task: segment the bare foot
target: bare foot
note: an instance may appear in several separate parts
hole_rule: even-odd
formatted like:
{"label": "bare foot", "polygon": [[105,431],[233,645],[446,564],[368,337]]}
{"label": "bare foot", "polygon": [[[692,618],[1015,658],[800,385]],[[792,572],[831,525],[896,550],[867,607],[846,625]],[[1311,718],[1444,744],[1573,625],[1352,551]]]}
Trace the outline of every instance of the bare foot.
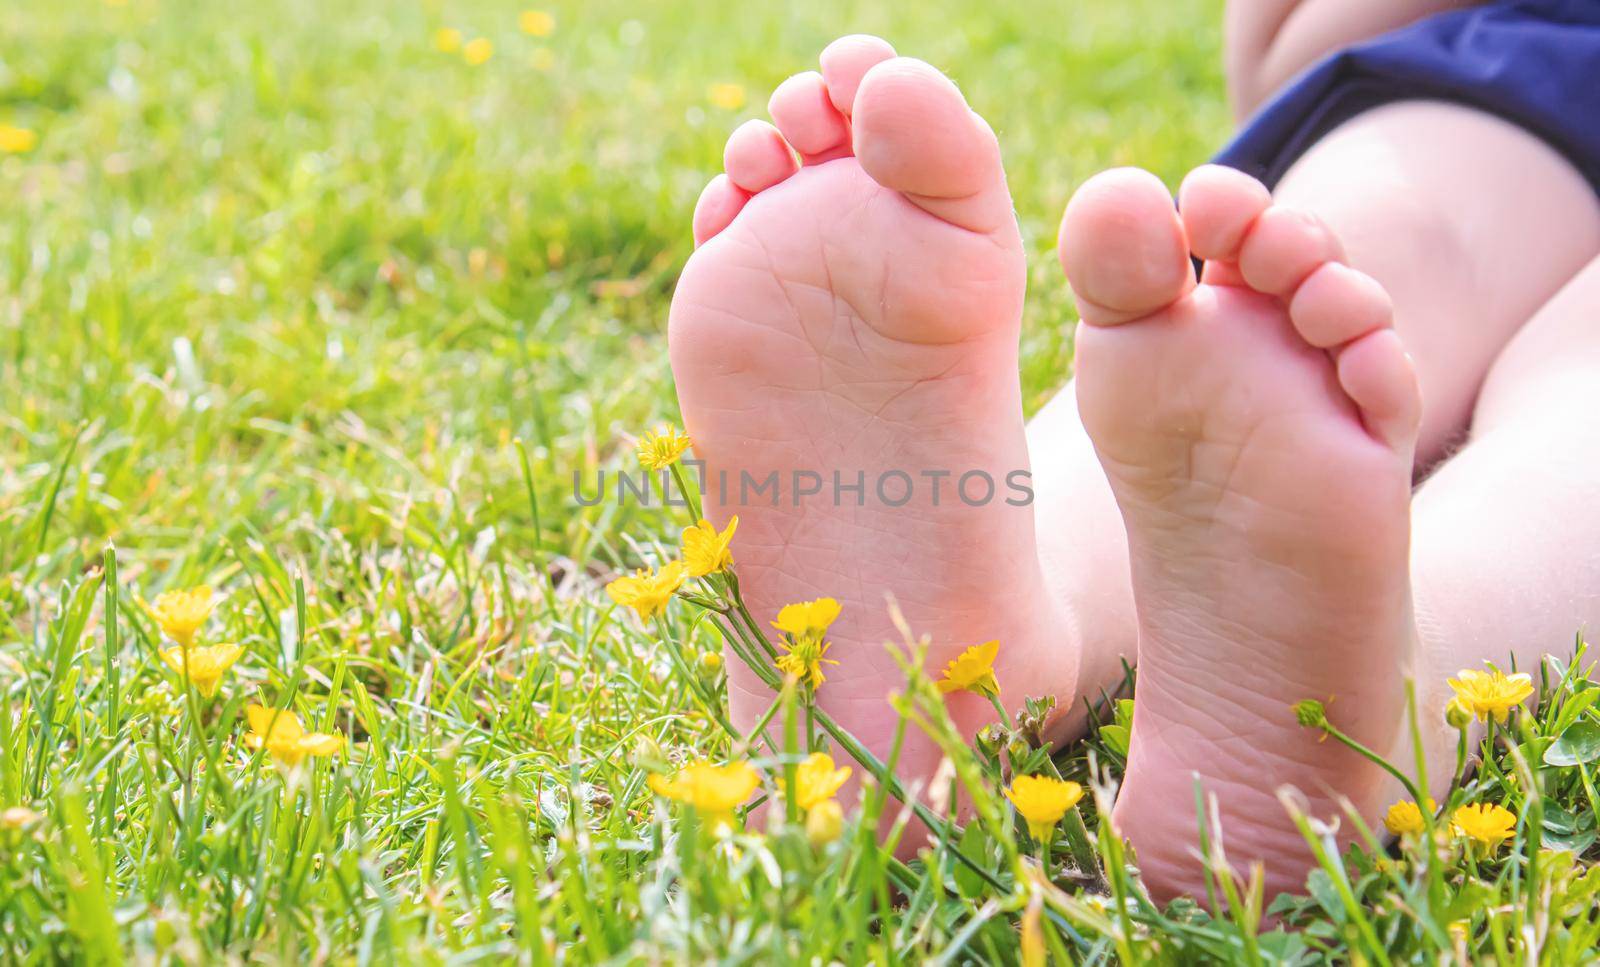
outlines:
{"label": "bare foot", "polygon": [[[1296,723],[1290,704],[1308,698],[1326,700],[1333,723],[1380,751],[1395,746],[1404,717],[1403,680],[1415,646],[1408,567],[1412,459],[1420,404],[1413,367],[1392,327],[1389,299],[1373,280],[1341,264],[1338,241],[1316,220],[1273,205],[1261,184],[1226,168],[1204,167],[1189,175],[1180,194],[1181,220],[1161,182],[1142,171],[1113,170],[1086,183],[1066,209],[1059,252],[1080,304],[1077,390],[1082,417],[1114,489],[1128,533],[1140,642],[1133,748],[1113,820],[1134,845],[1148,886],[1160,897],[1204,895],[1194,803],[1195,778],[1217,802],[1229,860],[1238,868],[1263,861],[1268,895],[1302,888],[1311,856],[1275,794],[1285,783],[1302,790],[1317,818],[1339,817],[1340,794],[1371,818],[1380,813],[1389,787],[1373,765]],[[1205,279],[1195,285],[1190,254],[1207,260]]]}
{"label": "bare foot", "polygon": [[[887,751],[897,720],[885,696],[902,678],[883,645],[897,639],[885,598],[892,593],[913,629],[933,638],[928,663],[934,673],[964,648],[993,639],[1002,641],[998,675],[1006,701],[1051,692],[1071,702],[1077,655],[1069,630],[1048,609],[1041,585],[1031,505],[1023,504],[1027,463],[1016,354],[1025,279],[1024,257],[995,137],[949,80],[924,62],[898,57],[882,39],[857,36],[839,39],[821,54],[822,71],[790,77],[771,97],[773,125],[748,121],[727,142],[724,173],[708,185],[695,211],[696,251],[675,292],[670,319],[671,359],[686,425],[707,468],[709,516],[741,518],[734,554],[753,614],[767,622],[786,604],[828,595],[842,604],[819,703],[880,755]],[[759,681],[731,661],[733,719],[749,726],[773,699]],[[930,742],[913,734],[901,759],[906,778],[927,778],[938,762]],[[949,702],[959,724],[972,733],[995,715],[980,696],[958,693]],[[740,475],[759,485],[775,472],[781,491],[749,492]]]}

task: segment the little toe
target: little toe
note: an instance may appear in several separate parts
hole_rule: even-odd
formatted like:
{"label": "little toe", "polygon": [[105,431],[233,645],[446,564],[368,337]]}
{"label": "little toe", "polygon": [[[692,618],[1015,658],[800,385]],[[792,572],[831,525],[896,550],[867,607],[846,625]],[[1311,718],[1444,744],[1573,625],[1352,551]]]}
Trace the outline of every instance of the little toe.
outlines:
{"label": "little toe", "polygon": [[1280,206],[1271,206],[1258,215],[1247,231],[1239,248],[1238,265],[1243,278],[1252,289],[1286,299],[1317,269],[1327,261],[1343,262],[1343,250],[1334,234],[1322,221],[1311,214]]}
{"label": "little toe", "polygon": [[1057,251],[1077,301],[1081,320],[1092,325],[1115,325],[1148,315],[1178,300],[1195,286],[1185,232],[1167,188],[1153,175],[1140,169],[1122,168],[1098,174],[1079,188],[1065,208]]}
{"label": "little toe", "polygon": [[1289,314],[1301,337],[1310,344],[1324,349],[1339,346],[1379,329],[1392,325],[1393,310],[1391,298],[1378,282],[1366,274],[1337,262],[1327,262],[1312,272],[1294,293],[1289,303]]}
{"label": "little toe", "polygon": [[858,34],[842,37],[829,44],[820,55],[821,72],[832,104],[845,117],[852,116],[854,103],[861,81],[871,68],[896,56],[894,48],[886,41],[873,35]]}
{"label": "little toe", "polygon": [[726,228],[750,199],[751,194],[735,184],[727,174],[718,174],[703,190],[696,204],[692,219],[692,232],[696,246],[703,244]]}
{"label": "little toe", "polygon": [[1414,443],[1421,407],[1421,398],[1414,364],[1393,328],[1380,328],[1352,341],[1337,353],[1337,372],[1340,385],[1361,410],[1364,423],[1372,434],[1393,448],[1409,447]]}
{"label": "little toe", "polygon": [[729,138],[724,151],[724,168],[730,180],[740,188],[752,194],[765,190],[793,174],[798,168],[793,153],[776,128],[760,120],[749,120],[736,129]]}
{"label": "little toe", "polygon": [[849,125],[834,105],[821,73],[810,71],[791,76],[779,85],[769,100],[768,111],[783,136],[800,154],[806,164],[816,164],[849,155],[851,146]]}

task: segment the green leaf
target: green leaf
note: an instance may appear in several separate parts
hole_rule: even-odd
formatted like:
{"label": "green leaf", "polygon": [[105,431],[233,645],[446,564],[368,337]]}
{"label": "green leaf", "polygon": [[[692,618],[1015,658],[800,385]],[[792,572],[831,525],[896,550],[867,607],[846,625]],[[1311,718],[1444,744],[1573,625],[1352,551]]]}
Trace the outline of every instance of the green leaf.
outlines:
{"label": "green leaf", "polygon": [[1127,727],[1120,725],[1107,725],[1100,728],[1100,736],[1102,741],[1107,748],[1126,760],[1130,745],[1130,731]]}
{"label": "green leaf", "polygon": [[[986,853],[989,842],[989,838],[981,823],[971,821],[965,828],[961,837],[956,846],[957,850],[979,865],[985,865],[987,861]],[[986,885],[980,876],[966,865],[958,862],[954,866],[952,874],[958,889],[962,895],[970,899],[982,896]]]}
{"label": "green leaf", "polygon": [[1309,873],[1306,884],[1308,892],[1318,903],[1329,917],[1337,923],[1343,923],[1346,917],[1346,910],[1330,875],[1324,869],[1316,868]]}
{"label": "green leaf", "polygon": [[1546,765],[1558,767],[1570,767],[1600,759],[1600,725],[1587,721],[1580,721],[1567,728],[1556,741],[1544,752],[1543,761]]}

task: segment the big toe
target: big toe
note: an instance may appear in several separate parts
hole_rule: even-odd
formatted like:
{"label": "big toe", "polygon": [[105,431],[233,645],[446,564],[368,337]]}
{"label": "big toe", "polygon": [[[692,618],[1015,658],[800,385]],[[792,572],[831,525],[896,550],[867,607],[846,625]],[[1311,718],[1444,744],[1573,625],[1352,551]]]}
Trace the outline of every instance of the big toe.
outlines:
{"label": "big toe", "polygon": [[1148,315],[1178,300],[1192,288],[1195,282],[1185,232],[1170,194],[1158,178],[1140,169],[1124,168],[1100,173],[1081,186],[1068,203],[1060,229],[1058,254],[1076,298],[1081,320],[1092,325],[1115,325]]}
{"label": "big toe", "polygon": [[972,231],[993,232],[1015,223],[1006,186],[998,142],[991,128],[969,106],[956,85],[931,65],[913,58],[895,57],[873,65],[861,79],[851,110],[855,153],[863,169],[879,184],[897,191],[932,214]]}

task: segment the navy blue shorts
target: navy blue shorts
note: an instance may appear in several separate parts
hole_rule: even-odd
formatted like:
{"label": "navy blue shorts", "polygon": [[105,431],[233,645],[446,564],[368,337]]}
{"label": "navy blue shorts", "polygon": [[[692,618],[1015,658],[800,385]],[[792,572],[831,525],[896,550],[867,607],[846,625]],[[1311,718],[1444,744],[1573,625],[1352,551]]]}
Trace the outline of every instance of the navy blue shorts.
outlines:
{"label": "navy blue shorts", "polygon": [[1340,124],[1369,109],[1394,101],[1422,99],[1461,103],[1500,117],[1538,136],[1564,155],[1600,193],[1600,0],[1503,0],[1488,5],[1440,14],[1335,53],[1296,77],[1254,116],[1214,160],[1253,175],[1272,188],[1301,154]]}

